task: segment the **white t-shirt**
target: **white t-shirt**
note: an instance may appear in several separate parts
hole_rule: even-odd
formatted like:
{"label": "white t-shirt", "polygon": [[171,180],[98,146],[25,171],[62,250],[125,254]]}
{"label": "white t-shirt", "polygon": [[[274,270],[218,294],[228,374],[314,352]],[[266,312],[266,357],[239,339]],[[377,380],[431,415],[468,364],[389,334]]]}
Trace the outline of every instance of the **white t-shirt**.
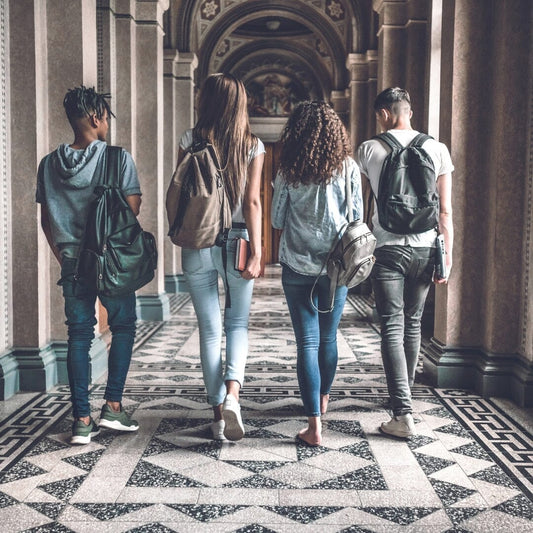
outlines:
{"label": "white t-shirt", "polygon": [[[184,150],[188,150],[192,146],[193,142],[193,129],[188,129],[183,133],[179,143],[179,147]],[[250,149],[248,164],[250,164],[257,156],[266,152],[263,142],[257,137],[257,144]],[[242,214],[242,203],[240,202],[235,208],[232,215],[232,221],[238,223],[245,223],[243,212]]]}
{"label": "white t-shirt", "polygon": [[[377,196],[381,172],[384,161],[390,150],[384,143],[376,139],[372,139],[361,144],[357,151],[355,159],[361,171],[369,180],[375,199]],[[377,247],[388,245],[409,245],[413,247],[435,247],[436,230],[432,230],[418,234],[400,235],[389,232],[382,228],[379,222],[376,203],[374,198],[373,232],[377,240]],[[444,144],[433,139],[429,139],[422,145],[430,156],[434,164],[437,178],[441,175],[451,173],[454,169],[448,149]],[[404,146],[408,145],[419,133],[417,130],[398,129],[387,130]]]}

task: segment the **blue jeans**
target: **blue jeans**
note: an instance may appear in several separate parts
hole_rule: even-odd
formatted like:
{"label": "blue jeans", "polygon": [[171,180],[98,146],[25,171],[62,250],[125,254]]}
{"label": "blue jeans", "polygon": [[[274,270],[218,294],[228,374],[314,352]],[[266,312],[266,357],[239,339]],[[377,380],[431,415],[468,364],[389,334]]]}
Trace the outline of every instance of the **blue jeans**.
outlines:
{"label": "blue jeans", "polygon": [[435,259],[434,248],[420,248],[408,246],[384,246],[375,250],[376,261],[371,276],[377,311],[381,322],[381,350],[393,414],[397,416],[412,412],[411,393],[421,342],[421,319],[425,302],[432,280]]}
{"label": "blue jeans", "polygon": [[[334,300],[334,306],[332,311],[328,313],[320,313],[311,305],[310,295],[316,276],[308,276],[297,273],[283,264],[282,275],[282,282],[291,317],[297,345],[297,373],[300,391],[305,413],[309,417],[320,417],[320,394],[329,394],[336,372],[338,355],[337,342],[337,330],[342,314],[347,294],[347,287],[337,287]],[[328,309],[329,301],[329,277],[321,276],[313,294],[313,303],[320,309]]]}
{"label": "blue jeans", "polygon": [[234,269],[236,237],[248,238],[247,229],[232,229],[229,233],[227,245],[227,280],[231,301],[231,307],[224,309],[224,330],[226,337],[226,353],[224,370],[221,350],[222,332],[222,321],[219,296],[218,281],[219,274],[225,281],[225,276],[222,255],[222,248],[217,246],[196,250],[182,248],[182,265],[185,278],[188,284],[194,308],[198,319],[200,342],[200,356],[204,382],[207,393],[207,400],[210,405],[215,406],[223,402],[226,394],[225,381],[238,381],[242,388],[248,351],[248,323],[254,283],[243,278],[240,272]]}
{"label": "blue jeans", "polygon": [[[66,324],[68,328],[67,368],[74,418],[90,416],[89,391],[89,352],[94,335],[94,328],[97,322],[95,314],[96,293],[81,282],[74,280],[76,259],[64,259],[62,263],[61,278],[58,283],[62,286],[65,305]],[[121,402],[125,382],[131,359],[136,327],[136,301],[134,292],[120,297],[99,297],[108,314],[108,322],[112,335],[112,339],[108,357],[108,376],[104,399],[115,402]]]}

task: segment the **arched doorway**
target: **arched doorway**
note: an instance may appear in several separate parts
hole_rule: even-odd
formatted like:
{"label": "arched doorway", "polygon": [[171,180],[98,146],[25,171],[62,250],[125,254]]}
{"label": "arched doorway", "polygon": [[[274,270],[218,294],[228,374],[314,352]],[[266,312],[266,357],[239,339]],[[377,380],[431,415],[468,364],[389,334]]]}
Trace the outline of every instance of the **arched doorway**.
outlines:
{"label": "arched doorway", "polygon": [[280,132],[294,104],[306,99],[324,99],[330,101],[342,117],[349,123],[348,88],[351,80],[346,65],[347,55],[358,47],[354,44],[362,39],[358,27],[359,16],[354,7],[354,3],[347,0],[324,0],[318,1],[294,0],[290,2],[266,0],[225,2],[221,0],[186,0],[182,2],[172,2],[166,16],[167,35],[166,46],[182,52],[194,53],[198,61],[194,81],[198,87],[208,75],[214,72],[230,72],[241,79],[247,88],[252,129],[265,143],[267,151],[263,175],[262,194],[264,216],[263,236],[268,262],[277,262],[277,233],[271,229],[270,216],[271,185],[276,172],[279,149],[276,145]]}

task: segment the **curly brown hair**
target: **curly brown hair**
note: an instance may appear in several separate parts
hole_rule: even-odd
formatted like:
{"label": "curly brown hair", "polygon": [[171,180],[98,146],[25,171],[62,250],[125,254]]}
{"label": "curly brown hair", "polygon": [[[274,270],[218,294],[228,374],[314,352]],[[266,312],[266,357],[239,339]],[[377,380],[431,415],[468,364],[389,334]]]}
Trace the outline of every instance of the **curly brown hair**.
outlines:
{"label": "curly brown hair", "polygon": [[306,101],[298,104],[291,114],[281,136],[282,149],[279,169],[287,182],[293,185],[317,183],[328,183],[332,178],[334,172],[341,169],[343,161],[352,153],[350,139],[348,133],[342,122],[330,105],[322,101]]}

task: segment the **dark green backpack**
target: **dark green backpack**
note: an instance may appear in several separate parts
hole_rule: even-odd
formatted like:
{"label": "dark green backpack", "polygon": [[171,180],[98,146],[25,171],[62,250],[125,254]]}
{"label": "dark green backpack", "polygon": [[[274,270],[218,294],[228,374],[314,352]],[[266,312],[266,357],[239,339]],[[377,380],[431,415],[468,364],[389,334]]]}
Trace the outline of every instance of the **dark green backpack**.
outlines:
{"label": "dark green backpack", "polygon": [[121,165],[121,147],[108,146],[103,156],[105,168],[103,182],[95,187],[96,198],[90,208],[77,262],[76,279],[81,280],[84,285],[95,288],[97,295],[118,296],[133,292],[145,285],[153,279],[157,265],[157,251],[155,239],[151,233],[143,231],[135,215],[129,206],[119,185],[119,180]]}

